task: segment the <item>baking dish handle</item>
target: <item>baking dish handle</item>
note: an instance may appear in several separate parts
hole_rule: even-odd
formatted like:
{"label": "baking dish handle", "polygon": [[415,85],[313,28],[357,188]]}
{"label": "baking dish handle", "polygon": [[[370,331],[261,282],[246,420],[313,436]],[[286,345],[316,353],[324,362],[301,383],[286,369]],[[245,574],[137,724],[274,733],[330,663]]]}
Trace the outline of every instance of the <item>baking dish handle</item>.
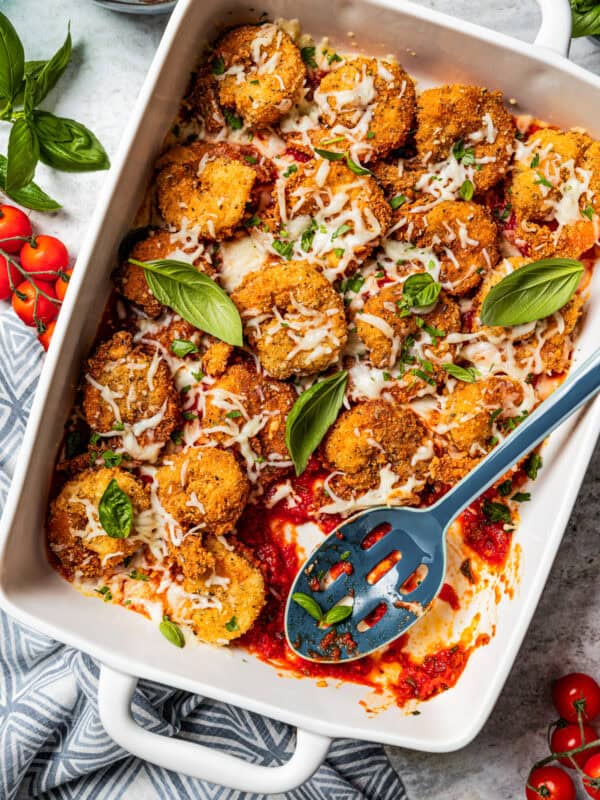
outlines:
{"label": "baking dish handle", "polygon": [[537,0],[542,16],[542,22],[534,43],[538,47],[549,49],[563,56],[568,56],[572,30],[572,22],[571,9],[569,0]]}
{"label": "baking dish handle", "polygon": [[139,679],[101,664],[100,671],[98,701],[100,719],[106,731],[113,740],[131,754],[169,770],[213,783],[224,785],[235,790],[259,794],[274,794],[287,792],[303,784],[325,760],[331,739],[298,727],[295,752],[286,763],[277,767],[267,767],[254,764],[212,748],[190,741],[168,737],[148,731],[138,725],[132,717],[131,701]]}

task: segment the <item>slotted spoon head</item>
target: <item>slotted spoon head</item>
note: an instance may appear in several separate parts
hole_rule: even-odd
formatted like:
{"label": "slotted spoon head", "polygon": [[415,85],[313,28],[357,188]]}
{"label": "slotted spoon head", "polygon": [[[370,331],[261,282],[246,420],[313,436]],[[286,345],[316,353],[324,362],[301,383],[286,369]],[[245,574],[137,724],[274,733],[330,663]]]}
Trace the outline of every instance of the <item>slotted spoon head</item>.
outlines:
{"label": "slotted spoon head", "polygon": [[[434,514],[428,510],[382,507],[363,512],[347,520],[331,533],[313,553],[298,574],[288,597],[285,616],[286,636],[291,647],[301,658],[324,663],[337,663],[361,658],[399,637],[421,617],[440,590],[446,570],[446,551],[444,529]],[[352,614],[336,624],[327,624],[327,618],[320,622],[305,608],[317,609],[306,597],[317,602],[325,618],[332,608],[341,605],[352,605]]]}

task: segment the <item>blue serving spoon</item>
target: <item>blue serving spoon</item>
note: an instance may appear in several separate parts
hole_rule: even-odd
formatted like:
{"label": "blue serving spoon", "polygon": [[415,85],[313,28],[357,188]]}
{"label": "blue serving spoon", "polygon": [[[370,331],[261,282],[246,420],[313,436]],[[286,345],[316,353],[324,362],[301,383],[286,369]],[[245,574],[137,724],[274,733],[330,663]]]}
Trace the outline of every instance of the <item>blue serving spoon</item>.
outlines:
{"label": "blue serving spoon", "polygon": [[[288,597],[285,615],[285,631],[289,645],[301,658],[324,663],[337,663],[361,658],[393,641],[415,624],[439,593],[444,581],[446,569],[446,533],[453,520],[512,466],[600,390],[600,354],[600,349],[591,356],[474,469],[431,507],[420,509],[401,507],[379,507],[361,512],[342,523],[316,549],[298,573]],[[328,619],[317,621],[321,614]]]}

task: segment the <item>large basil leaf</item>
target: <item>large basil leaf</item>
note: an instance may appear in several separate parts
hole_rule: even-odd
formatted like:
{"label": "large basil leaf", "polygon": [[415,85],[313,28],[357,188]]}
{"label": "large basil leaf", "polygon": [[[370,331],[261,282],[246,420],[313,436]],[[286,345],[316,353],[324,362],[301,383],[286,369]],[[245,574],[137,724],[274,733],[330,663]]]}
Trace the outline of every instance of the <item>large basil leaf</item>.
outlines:
{"label": "large basil leaf", "polygon": [[188,263],[174,260],[160,260],[145,262],[130,259],[131,263],[143,267],[149,287],[157,300],[173,309],[182,317],[196,327],[231,345],[242,346],[243,342],[242,324],[238,310],[224,290],[210,278]]}
{"label": "large basil leaf", "polygon": [[513,271],[492,288],[485,298],[480,314],[481,322],[489,326],[515,326],[539,320],[552,314],[562,308],[571,298],[575,292],[585,269],[578,260],[563,258],[550,258],[531,263]]}
{"label": "large basil leaf", "polygon": [[48,112],[36,110],[33,114],[35,130],[39,139],[39,148],[40,158],[45,164],[63,171],[72,172],[95,171],[109,168],[110,164],[108,157],[103,147],[93,133],[82,124],[70,119],[58,117]]}
{"label": "large basil leaf", "polygon": [[33,107],[38,105],[54,87],[64,72],[71,58],[72,44],[70,30],[68,30],[67,36],[62,46],[47,62],[28,62],[25,66],[26,87],[25,92],[25,105]]}
{"label": "large basil leaf", "polygon": [[571,4],[573,24],[572,37],[578,37],[600,34],[600,2],[597,0],[570,0]]}
{"label": "large basil leaf", "polygon": [[161,633],[170,643],[179,648],[183,648],[185,645],[185,638],[183,633],[177,624],[171,621],[168,616],[164,616],[159,626],[159,630]]}
{"label": "large basil leaf", "polygon": [[296,474],[300,475],[305,469],[309,459],[337,417],[343,401],[347,380],[347,371],[340,371],[334,375],[314,384],[297,399],[287,418],[286,427],[286,445],[295,466]]}
{"label": "large basil leaf", "polygon": [[5,105],[10,105],[21,88],[24,74],[24,51],[22,43],[14,27],[5,15],[0,12],[0,97]]}
{"label": "large basil leaf", "polygon": [[441,285],[433,279],[429,273],[417,273],[408,277],[403,285],[403,298],[406,298],[408,305],[413,308],[424,308],[433,305],[438,299],[441,289]]}
{"label": "large basil leaf", "polygon": [[98,507],[99,521],[110,538],[127,538],[131,533],[133,522],[133,509],[131,501],[127,494],[120,488],[116,479],[112,478],[103,494]]}
{"label": "large basil leaf", "polygon": [[313,597],[301,592],[292,593],[292,601],[296,603],[304,609],[311,617],[320,622],[323,620],[323,612],[318,602]]}
{"label": "large basil leaf", "polygon": [[20,189],[32,181],[39,158],[39,145],[36,133],[30,121],[26,117],[21,117],[14,122],[9,136],[8,149],[8,160],[6,180],[6,187],[8,192]]}
{"label": "large basil leaf", "polygon": [[0,190],[20,205],[33,210],[45,212],[55,211],[61,208],[61,204],[56,201],[47,194],[35,183],[31,182],[21,188],[8,191],[6,187],[7,161],[6,157],[0,154]]}

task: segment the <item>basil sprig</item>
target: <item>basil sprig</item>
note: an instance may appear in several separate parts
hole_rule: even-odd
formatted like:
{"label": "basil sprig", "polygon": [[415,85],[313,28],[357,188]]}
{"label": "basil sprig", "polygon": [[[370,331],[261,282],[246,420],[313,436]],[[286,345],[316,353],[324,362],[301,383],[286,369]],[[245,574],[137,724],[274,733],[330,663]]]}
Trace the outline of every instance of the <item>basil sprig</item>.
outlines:
{"label": "basil sprig", "polygon": [[15,29],[7,17],[0,13],[0,119],[12,124],[8,142],[7,162],[0,166],[0,189],[19,204],[35,210],[46,211],[55,210],[61,206],[32,182],[39,161],[62,171],[79,172],[106,169],[110,166],[107,154],[95,135],[82,124],[74,120],[58,117],[51,113],[36,108],[56,85],[69,64],[72,53],[72,42],[69,30],[62,45],[49,60],[25,61],[23,45]]}
{"label": "basil sprig", "polygon": [[295,467],[296,475],[300,475],[305,469],[310,457],[321,441],[329,428],[336,419],[343,401],[348,376],[346,371],[341,371],[316,383],[300,395],[287,417],[286,426],[286,445]]}
{"label": "basil sprig", "polygon": [[160,632],[170,643],[179,648],[183,648],[185,645],[185,638],[183,633],[177,624],[170,620],[168,616],[164,615],[159,627]]}
{"label": "basil sprig", "polygon": [[571,6],[573,23],[572,36],[577,37],[596,35],[600,34],[600,4],[599,0],[570,0]]}
{"label": "basil sprig", "polygon": [[466,383],[474,383],[480,375],[480,372],[474,367],[465,367],[452,363],[443,363],[442,368],[456,379]]}
{"label": "basil sprig", "polygon": [[99,521],[109,537],[114,538],[127,538],[131,533],[133,522],[133,509],[130,497],[120,488],[116,479],[112,477],[103,494],[98,507]]}
{"label": "basil sprig", "polygon": [[543,319],[565,306],[573,296],[582,277],[584,268],[581,262],[574,259],[564,258],[549,258],[528,264],[507,275],[489,291],[484,300],[480,315],[482,324],[490,326],[515,326]]}
{"label": "basil sprig", "polygon": [[214,281],[189,263],[169,259],[144,262],[129,258],[131,263],[143,268],[148,285],[157,300],[176,311],[182,318],[201,330],[231,345],[242,346],[243,342],[242,323],[238,310],[224,290]]}
{"label": "basil sprig", "polygon": [[350,617],[353,611],[353,605],[340,604],[332,606],[325,614],[318,602],[311,596],[301,592],[297,592],[292,595],[292,600],[301,607],[312,617],[319,623],[320,627],[325,627],[339,623]]}

